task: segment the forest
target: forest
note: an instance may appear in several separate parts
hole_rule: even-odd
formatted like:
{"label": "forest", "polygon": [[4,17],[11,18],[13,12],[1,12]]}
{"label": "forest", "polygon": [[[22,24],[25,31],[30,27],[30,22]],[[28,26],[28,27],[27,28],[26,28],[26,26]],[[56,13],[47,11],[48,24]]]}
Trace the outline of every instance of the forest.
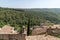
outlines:
{"label": "forest", "polygon": [[0,27],[4,26],[2,25],[7,25],[8,24],[16,28],[18,28],[22,26],[27,26],[28,22],[28,19],[30,19],[30,26],[33,27],[35,25],[41,25],[41,23],[47,23],[44,25],[51,25],[56,24],[60,24],[60,17],[58,12],[54,13],[56,12],[48,11],[43,11],[46,9],[41,10],[43,9],[25,9],[11,8],[4,8],[0,7]]}

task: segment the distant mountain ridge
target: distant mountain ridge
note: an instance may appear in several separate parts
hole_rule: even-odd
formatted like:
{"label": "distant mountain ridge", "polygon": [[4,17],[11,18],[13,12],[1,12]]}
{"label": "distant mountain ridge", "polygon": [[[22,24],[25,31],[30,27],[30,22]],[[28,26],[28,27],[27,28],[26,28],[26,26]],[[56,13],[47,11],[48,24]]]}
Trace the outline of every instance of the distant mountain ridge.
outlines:
{"label": "distant mountain ridge", "polygon": [[32,8],[34,9],[30,9],[28,10],[35,11],[46,11],[51,12],[55,12],[58,13],[56,12],[60,13],[60,8]]}

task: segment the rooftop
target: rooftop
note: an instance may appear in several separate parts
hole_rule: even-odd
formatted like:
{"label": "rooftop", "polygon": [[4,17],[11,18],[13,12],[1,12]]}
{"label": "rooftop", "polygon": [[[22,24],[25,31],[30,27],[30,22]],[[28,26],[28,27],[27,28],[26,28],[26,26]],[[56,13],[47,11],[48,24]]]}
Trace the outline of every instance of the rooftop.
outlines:
{"label": "rooftop", "polygon": [[55,36],[46,35],[48,36],[42,35],[37,35],[33,36],[26,36],[26,40],[60,40],[60,38],[54,37]]}
{"label": "rooftop", "polygon": [[17,31],[14,30],[14,27],[11,27],[10,25],[6,25],[1,28],[0,29],[0,34],[17,34]]}

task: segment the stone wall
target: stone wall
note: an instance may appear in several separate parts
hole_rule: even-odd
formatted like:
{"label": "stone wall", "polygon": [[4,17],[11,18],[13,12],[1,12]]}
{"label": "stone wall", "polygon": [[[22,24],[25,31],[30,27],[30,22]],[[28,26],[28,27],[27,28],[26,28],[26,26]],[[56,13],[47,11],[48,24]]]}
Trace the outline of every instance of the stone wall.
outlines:
{"label": "stone wall", "polygon": [[25,35],[23,34],[24,35],[16,34],[0,34],[0,40],[25,40]]}

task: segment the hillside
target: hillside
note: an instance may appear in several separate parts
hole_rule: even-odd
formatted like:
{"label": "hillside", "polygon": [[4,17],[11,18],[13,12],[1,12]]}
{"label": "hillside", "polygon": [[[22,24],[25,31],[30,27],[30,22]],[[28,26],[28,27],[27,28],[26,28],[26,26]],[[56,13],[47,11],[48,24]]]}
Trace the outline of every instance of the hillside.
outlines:
{"label": "hillside", "polygon": [[[39,11],[35,9],[37,11],[35,11],[31,9],[20,9],[8,8],[1,8],[0,6],[0,27],[1,27],[6,24],[10,24],[10,25],[15,27],[18,28],[22,25],[28,26],[27,25],[28,21],[28,17],[31,21],[30,20],[31,24],[30,22],[31,26],[37,25],[41,25],[40,24],[45,22],[49,24],[46,25],[49,25],[53,23],[54,24],[60,24],[60,19],[58,15],[59,14],[57,14],[53,12],[45,11],[41,10],[43,11]],[[39,8],[39,10],[40,10],[40,9]]]}
{"label": "hillside", "polygon": [[[28,11],[32,14],[37,17],[38,15],[39,18],[47,20],[54,23],[59,23],[60,17],[60,13],[56,11],[53,9],[27,9],[24,11]],[[57,8],[56,10],[58,10]],[[53,13],[53,11],[54,11],[54,12]]]}

